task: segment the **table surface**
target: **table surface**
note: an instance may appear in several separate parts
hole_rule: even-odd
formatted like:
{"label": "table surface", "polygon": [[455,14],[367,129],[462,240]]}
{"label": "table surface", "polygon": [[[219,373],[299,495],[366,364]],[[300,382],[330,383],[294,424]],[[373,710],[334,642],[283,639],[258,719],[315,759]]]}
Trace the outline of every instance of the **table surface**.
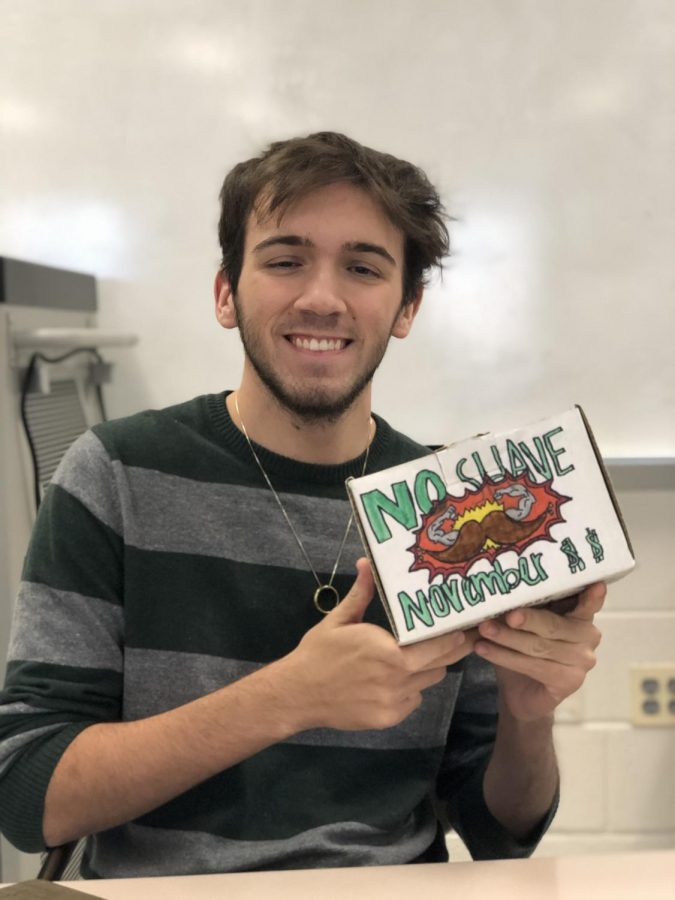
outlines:
{"label": "table surface", "polygon": [[326,869],[216,875],[66,882],[69,887],[108,900],[168,900],[188,897],[192,900],[220,900],[225,896],[230,900],[258,900],[266,896],[279,900],[316,900],[359,899],[414,900],[422,892],[423,900],[447,900],[459,892],[463,900],[482,900],[493,897],[503,900],[577,900],[588,897],[594,900],[675,900],[675,849],[640,853],[517,860],[361,868]]}

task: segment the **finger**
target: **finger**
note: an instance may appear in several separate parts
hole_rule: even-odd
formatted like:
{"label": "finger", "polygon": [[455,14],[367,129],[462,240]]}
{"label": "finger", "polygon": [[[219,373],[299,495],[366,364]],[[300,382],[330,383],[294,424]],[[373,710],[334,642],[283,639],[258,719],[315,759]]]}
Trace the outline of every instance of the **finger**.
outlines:
{"label": "finger", "polygon": [[557,698],[562,699],[580,688],[583,683],[586,672],[579,667],[567,665],[556,661],[541,659],[522,654],[514,650],[484,641],[478,641],[475,650],[476,654],[487,659],[496,666],[524,675],[546,686]]}
{"label": "finger", "polygon": [[472,627],[474,628],[465,629],[462,633],[464,634],[465,642],[470,648],[472,651],[476,640],[480,637],[478,627]]}
{"label": "finger", "polygon": [[[564,641],[572,644],[587,643],[595,647],[600,643],[600,633],[591,621],[570,616],[561,616],[546,609],[530,607],[511,611],[504,616],[501,624],[522,632],[528,632],[541,638],[553,641]],[[491,632],[500,625],[500,620],[492,619],[479,625],[479,631],[482,636],[492,638]]]}
{"label": "finger", "polygon": [[419,672],[453,664],[472,652],[476,632],[469,633],[462,631],[454,631],[425,641],[402,647],[401,651],[406,661],[406,665],[409,671]]}
{"label": "finger", "polygon": [[407,693],[412,691],[417,692],[422,691],[443,681],[447,673],[447,668],[444,666],[439,667],[416,673],[408,678],[405,688]]}
{"label": "finger", "polygon": [[326,617],[325,621],[330,627],[334,627],[361,622],[368,606],[373,598],[375,586],[370,564],[364,556],[356,562],[357,576],[350,590],[336,607]]}
{"label": "finger", "polygon": [[589,586],[579,594],[579,601],[575,609],[569,614],[568,618],[579,619],[586,621],[592,621],[594,617],[603,607],[607,592],[607,585],[603,582],[598,582]]}
{"label": "finger", "polygon": [[[584,631],[584,639],[572,642],[563,640],[551,639],[529,631],[521,631],[511,628],[504,622],[493,621],[481,623],[479,630],[481,637],[501,647],[508,648],[528,657],[549,660],[569,666],[576,666],[588,672],[595,665],[596,659],[594,649],[599,641],[595,641],[595,627],[590,623],[578,623],[577,628]],[[481,650],[486,641],[482,640],[476,643],[476,653]]]}
{"label": "finger", "polygon": [[579,594],[575,594],[569,596],[550,601],[550,602],[543,605],[543,608],[550,610],[560,616],[566,615],[574,610],[578,604]]}

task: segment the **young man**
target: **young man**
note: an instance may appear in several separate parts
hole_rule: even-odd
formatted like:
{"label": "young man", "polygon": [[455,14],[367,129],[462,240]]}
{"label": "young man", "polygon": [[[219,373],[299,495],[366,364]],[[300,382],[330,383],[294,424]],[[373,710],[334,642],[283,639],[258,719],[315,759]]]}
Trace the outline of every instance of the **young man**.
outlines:
{"label": "young man", "polygon": [[406,338],[420,306],[424,275],[448,250],[439,198],[423,174],[412,166],[332,133],[273,144],[262,156],[235,167],[222,186],[220,234],[224,260],[215,285],[217,319],[225,329],[239,329],[246,355],[238,390],[101,425],[78,440],[64,460],[45,499],[26,560],[0,720],[0,825],[17,845],[30,851],[89,835],[82,874],[102,877],[447,860],[443,829],[453,824],[477,859],[529,854],[553,817],[557,794],[557,772],[551,736],[554,707],[582,683],[600,638],[592,619],[603,603],[602,585],[585,591],[573,613],[563,617],[543,608],[516,611],[467,633],[451,634],[399,649],[373,596],[372,576],[362,555],[345,496],[344,479],[414,458],[428,452],[370,413],[371,380],[391,337]]}

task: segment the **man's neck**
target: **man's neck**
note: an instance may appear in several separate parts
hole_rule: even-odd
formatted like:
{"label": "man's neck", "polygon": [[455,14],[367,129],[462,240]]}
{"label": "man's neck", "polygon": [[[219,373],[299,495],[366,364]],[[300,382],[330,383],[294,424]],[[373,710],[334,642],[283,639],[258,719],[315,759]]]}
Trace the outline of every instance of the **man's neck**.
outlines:
{"label": "man's neck", "polygon": [[248,389],[244,381],[237,391],[229,395],[226,400],[228,411],[235,425],[241,430],[246,432],[251,440],[278,454],[303,462],[331,465],[339,464],[356,458],[363,453],[374,437],[375,427],[370,414],[370,391],[369,386],[349,409],[335,421],[323,420],[307,422],[286,409],[268,391],[262,392]]}

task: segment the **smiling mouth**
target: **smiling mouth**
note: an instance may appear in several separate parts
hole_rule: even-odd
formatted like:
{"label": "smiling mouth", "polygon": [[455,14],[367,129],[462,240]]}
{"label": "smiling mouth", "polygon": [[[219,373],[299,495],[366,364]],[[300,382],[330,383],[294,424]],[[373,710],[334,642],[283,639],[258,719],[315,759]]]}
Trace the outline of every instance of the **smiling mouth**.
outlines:
{"label": "smiling mouth", "polygon": [[342,350],[352,341],[341,338],[321,338],[298,335],[287,335],[286,339],[297,349],[314,352],[333,352]]}

